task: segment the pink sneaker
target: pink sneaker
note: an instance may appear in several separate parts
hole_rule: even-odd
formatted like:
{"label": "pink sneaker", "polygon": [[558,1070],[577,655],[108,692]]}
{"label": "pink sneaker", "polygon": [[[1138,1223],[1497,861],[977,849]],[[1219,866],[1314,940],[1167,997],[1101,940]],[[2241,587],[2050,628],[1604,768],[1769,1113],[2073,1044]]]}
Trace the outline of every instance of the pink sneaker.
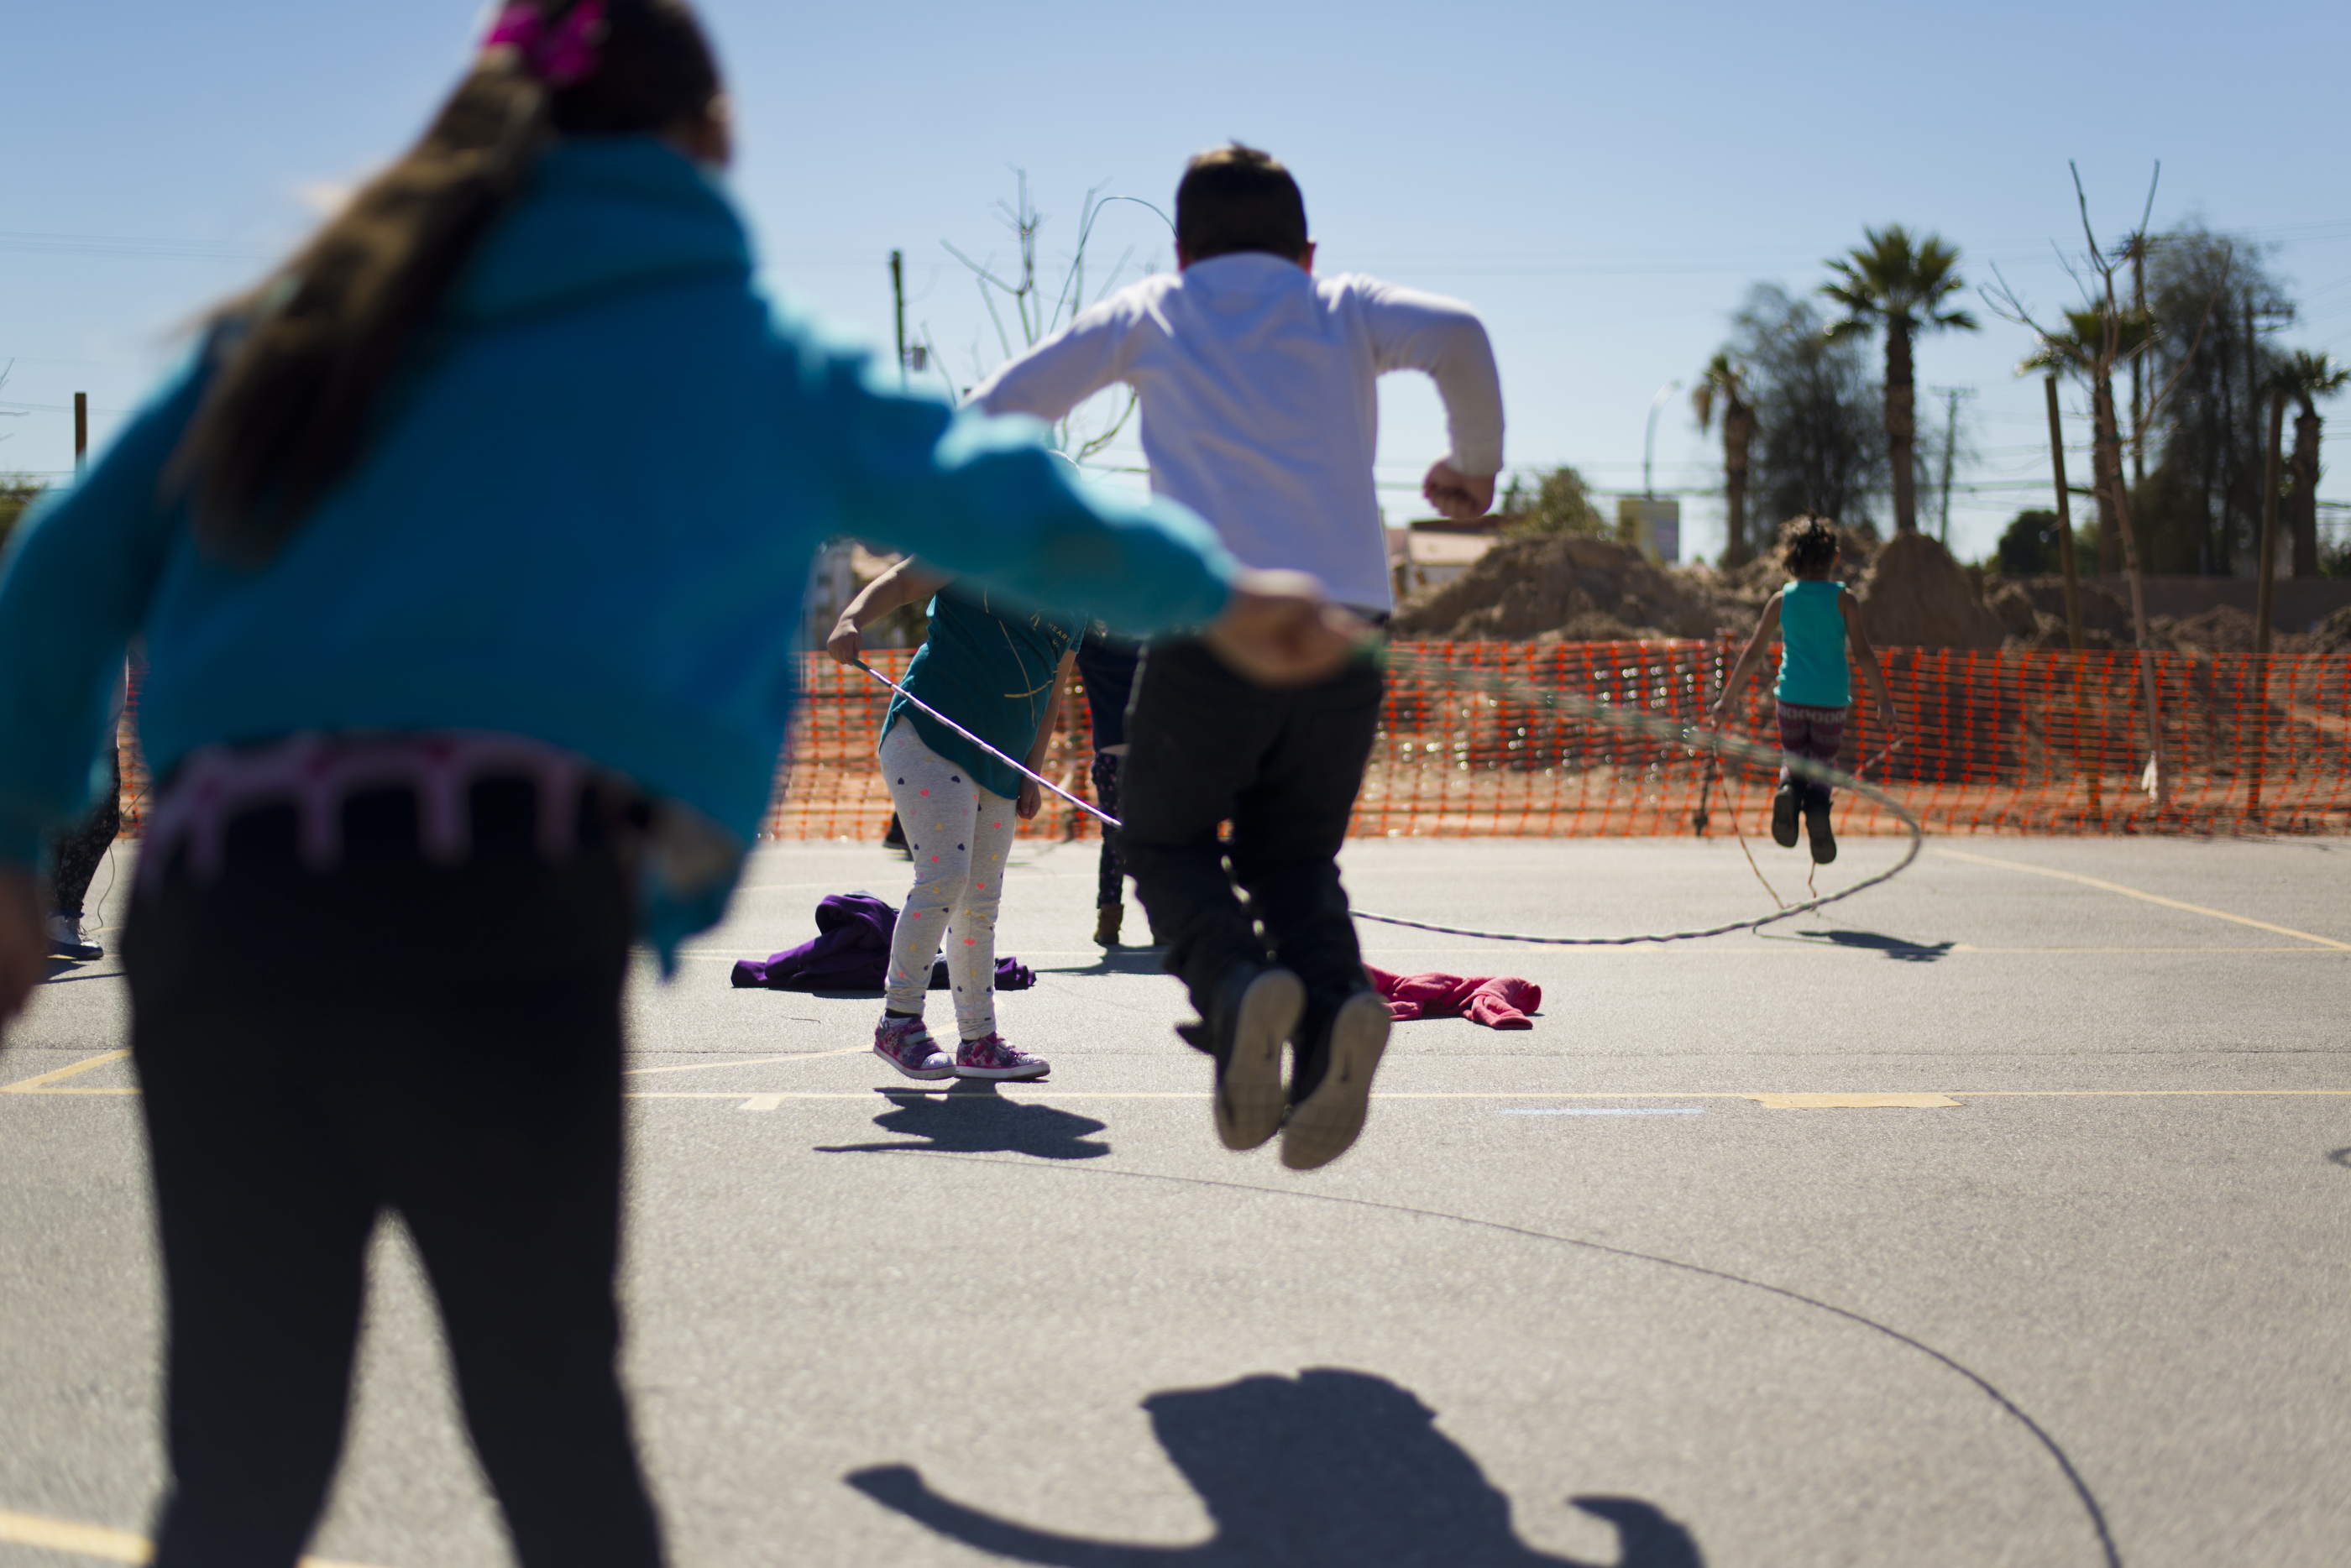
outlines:
{"label": "pink sneaker", "polygon": [[941,1051],[920,1018],[895,1018],[885,1015],[876,1028],[872,1051],[911,1079],[935,1080],[950,1077],[957,1071],[953,1062]]}
{"label": "pink sneaker", "polygon": [[1050,1070],[1050,1063],[1009,1046],[998,1033],[992,1033],[978,1039],[962,1042],[952,1070],[959,1077],[997,1080],[1021,1080],[1043,1077]]}

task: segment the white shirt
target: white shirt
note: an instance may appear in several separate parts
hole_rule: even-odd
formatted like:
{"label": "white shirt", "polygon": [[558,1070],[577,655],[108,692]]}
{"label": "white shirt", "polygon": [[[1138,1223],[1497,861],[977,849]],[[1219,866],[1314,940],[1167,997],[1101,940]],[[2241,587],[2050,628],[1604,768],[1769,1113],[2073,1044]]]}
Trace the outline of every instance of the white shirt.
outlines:
{"label": "white shirt", "polygon": [[1376,377],[1390,370],[1420,369],[1435,379],[1447,411],[1452,466],[1468,476],[1493,475],[1501,466],[1502,413],[1498,373],[1485,328],[1466,305],[1353,275],[1319,280],[1293,263],[1264,253],[1237,253],[1196,263],[1179,274],[1156,275],[1121,290],[995,373],[972,396],[990,414],[1026,413],[1054,422],[1099,389],[1121,382],[1137,390],[1153,488],[1201,514],[1245,566],[1311,572],[1334,601],[1377,611],[1394,607],[1373,468],[1376,446]]}

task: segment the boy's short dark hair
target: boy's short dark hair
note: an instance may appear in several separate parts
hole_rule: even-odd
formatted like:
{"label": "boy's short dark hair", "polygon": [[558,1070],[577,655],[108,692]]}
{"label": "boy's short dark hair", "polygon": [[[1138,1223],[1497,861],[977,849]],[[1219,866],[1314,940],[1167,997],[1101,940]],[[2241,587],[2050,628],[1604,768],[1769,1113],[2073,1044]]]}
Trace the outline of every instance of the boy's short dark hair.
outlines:
{"label": "boy's short dark hair", "polygon": [[1780,556],[1782,568],[1794,575],[1826,567],[1839,556],[1842,535],[1832,520],[1809,513],[1791,519],[1782,526],[1780,536]]}
{"label": "boy's short dark hair", "polygon": [[1234,141],[1199,153],[1189,161],[1176,196],[1176,237],[1193,262],[1241,252],[1265,252],[1293,261],[1302,257],[1310,239],[1301,192],[1290,172],[1268,153]]}

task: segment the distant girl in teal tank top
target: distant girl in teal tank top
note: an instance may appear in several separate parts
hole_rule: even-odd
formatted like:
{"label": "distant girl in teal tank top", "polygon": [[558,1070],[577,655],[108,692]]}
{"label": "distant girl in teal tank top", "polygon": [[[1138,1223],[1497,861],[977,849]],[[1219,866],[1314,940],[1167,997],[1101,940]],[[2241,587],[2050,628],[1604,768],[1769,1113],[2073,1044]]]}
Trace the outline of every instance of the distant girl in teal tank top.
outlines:
{"label": "distant girl in teal tank top", "polygon": [[[1806,758],[1833,767],[1838,755],[1852,696],[1847,649],[1876,691],[1879,719],[1891,735],[1900,730],[1879,662],[1859,624],[1854,595],[1831,576],[1841,551],[1836,525],[1825,518],[1803,514],[1782,525],[1781,562],[1792,579],[1767,604],[1755,633],[1728,679],[1711,716],[1716,729],[1725,725],[1776,631],[1784,644],[1774,691],[1782,748],[1788,759]],[[1795,846],[1801,809],[1815,863],[1830,863],[1835,856],[1828,785],[1802,776],[1783,762],[1772,810],[1772,836],[1783,848]]]}

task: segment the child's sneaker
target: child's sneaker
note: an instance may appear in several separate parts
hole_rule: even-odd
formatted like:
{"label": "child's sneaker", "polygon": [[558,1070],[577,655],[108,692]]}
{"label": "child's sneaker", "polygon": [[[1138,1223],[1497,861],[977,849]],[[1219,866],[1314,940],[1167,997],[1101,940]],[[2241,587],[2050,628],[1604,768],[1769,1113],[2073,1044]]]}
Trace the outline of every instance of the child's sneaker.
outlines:
{"label": "child's sneaker", "polygon": [[900,1018],[885,1016],[876,1027],[873,1051],[908,1077],[924,1080],[937,1080],[955,1075],[955,1064],[939,1048],[920,1017]]}
{"label": "child's sneaker", "polygon": [[1213,1056],[1217,1064],[1212,1112],[1219,1138],[1229,1150],[1241,1151],[1261,1147],[1280,1129],[1287,1103],[1280,1074],[1282,1053],[1304,1010],[1305,993],[1302,981],[1287,968],[1269,967],[1255,970],[1237,969],[1219,990],[1213,1018],[1178,1029],[1186,1040]]}
{"label": "child's sneaker", "polygon": [[1341,1004],[1326,1033],[1301,1051],[1292,1086],[1293,1105],[1282,1127],[1281,1161],[1291,1169],[1312,1169],[1335,1159],[1355,1142],[1367,1116],[1371,1085],[1389,1035],[1393,1017],[1386,1002],[1376,992],[1366,990],[1351,995]]}
{"label": "child's sneaker", "polygon": [[104,946],[87,937],[82,931],[80,916],[55,912],[47,919],[47,927],[50,956],[86,961],[105,957]]}
{"label": "child's sneaker", "polygon": [[992,1033],[978,1039],[962,1042],[951,1070],[958,1077],[994,1080],[1024,1080],[1043,1077],[1050,1069],[1048,1062],[1010,1046],[999,1034]]}
{"label": "child's sneaker", "polygon": [[1775,793],[1772,804],[1771,832],[1774,842],[1783,848],[1791,848],[1796,846],[1798,834],[1797,825],[1798,805],[1793,784],[1783,784]]}
{"label": "child's sneaker", "polygon": [[1836,846],[1832,826],[1830,802],[1826,799],[1818,799],[1807,804],[1804,809],[1805,825],[1809,836],[1812,857],[1816,864],[1828,864],[1836,858]]}

